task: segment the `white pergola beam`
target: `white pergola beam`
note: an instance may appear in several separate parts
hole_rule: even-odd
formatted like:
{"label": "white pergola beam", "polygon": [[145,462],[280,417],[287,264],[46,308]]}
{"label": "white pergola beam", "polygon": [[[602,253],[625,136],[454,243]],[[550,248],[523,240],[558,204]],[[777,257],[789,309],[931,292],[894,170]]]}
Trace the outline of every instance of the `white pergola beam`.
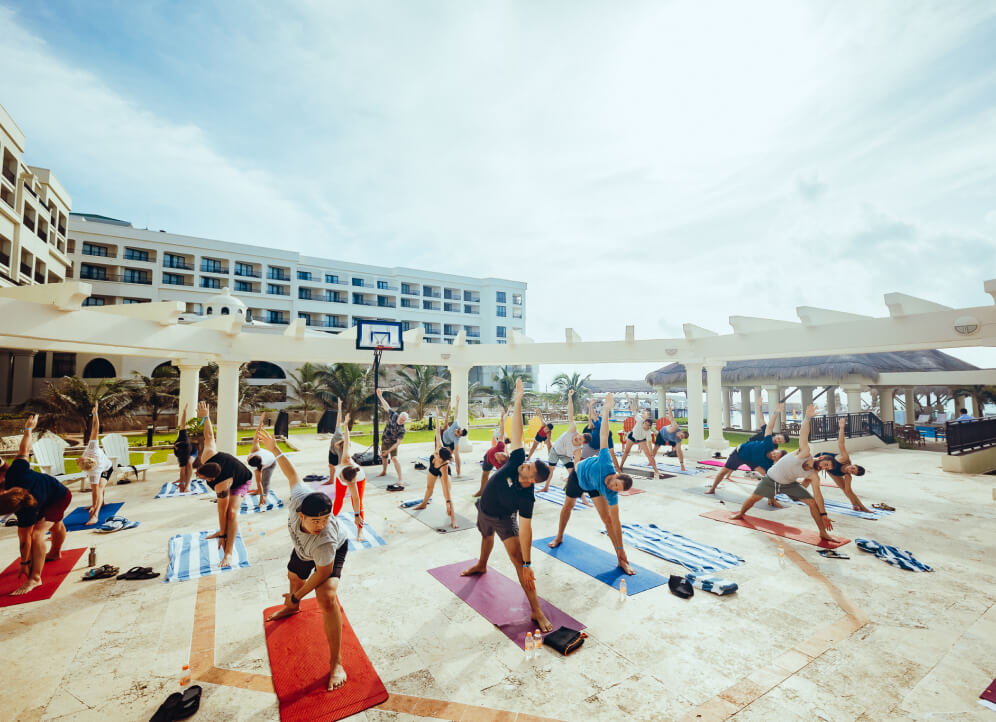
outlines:
{"label": "white pergola beam", "polygon": [[291,321],[283,332],[283,336],[289,338],[295,338],[300,339],[304,338],[307,327],[307,324],[305,319],[298,318]]}
{"label": "white pergola beam", "polygon": [[626,325],[625,330],[625,339],[626,343],[631,344],[635,342],[635,325]]}
{"label": "white pergola beam", "polygon": [[693,340],[719,336],[716,332],[710,330],[690,323],[685,323],[682,328],[685,339],[690,341]]}
{"label": "white pergola beam", "polygon": [[185,304],[178,301],[157,302],[134,304],[118,304],[92,307],[88,307],[84,313],[111,314],[136,319],[154,321],[165,326],[176,324],[179,318],[185,311]]}
{"label": "white pergola beam", "polygon": [[735,315],[729,317],[729,324],[733,329],[735,334],[750,334],[787,329],[795,329],[800,327],[800,323],[773,319]]}
{"label": "white pergola beam", "polygon": [[816,326],[833,324],[859,320],[866,320],[874,318],[870,316],[850,313],[816,307],[802,306],[796,307],[796,313],[803,325],[808,326]]}
{"label": "white pergola beam", "polygon": [[63,283],[53,284],[45,284],[0,288],[0,298],[11,299],[29,303],[44,304],[51,304],[61,311],[79,311],[84,300],[92,294],[92,285],[81,281],[68,281]]}
{"label": "white pergola beam", "polygon": [[220,315],[213,318],[196,322],[191,325],[207,330],[215,330],[220,331],[228,336],[236,336],[240,334],[243,328],[243,320],[240,316],[234,315]]}
{"label": "white pergola beam", "polygon": [[410,346],[422,346],[424,335],[424,328],[420,325],[402,333],[403,341],[406,348]]}
{"label": "white pergola beam", "polygon": [[893,293],[884,294],[884,300],[892,318],[901,318],[914,315],[929,313],[936,311],[950,310],[950,307],[924,299],[900,293]]}
{"label": "white pergola beam", "polygon": [[574,344],[579,343],[583,340],[578,333],[572,328],[565,328],[565,340],[568,345],[572,345]]}
{"label": "white pergola beam", "polygon": [[996,279],[991,279],[984,282],[984,288],[985,292],[991,296],[996,304]]}

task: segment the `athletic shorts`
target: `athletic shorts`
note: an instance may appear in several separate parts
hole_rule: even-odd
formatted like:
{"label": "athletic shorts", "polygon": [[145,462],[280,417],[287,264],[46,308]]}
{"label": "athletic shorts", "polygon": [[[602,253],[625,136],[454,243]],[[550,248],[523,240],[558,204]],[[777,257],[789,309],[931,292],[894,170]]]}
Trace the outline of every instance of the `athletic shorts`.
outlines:
{"label": "athletic shorts", "polygon": [[488,472],[492,471],[495,467],[486,460],[488,459],[482,459],[480,463],[481,467],[483,471]]}
{"label": "athletic shorts", "polygon": [[478,499],[475,503],[478,512],[477,527],[483,537],[488,538],[497,533],[502,542],[514,537],[518,537],[519,531],[517,521],[517,515],[513,514],[512,516],[505,518],[493,517],[484,513],[480,507],[480,500]]}
{"label": "athletic shorts", "polygon": [[389,458],[397,458],[398,454],[397,446],[389,451],[386,452],[382,451],[381,453],[382,459],[385,455]]}
{"label": "athletic shorts", "polygon": [[443,442],[442,446],[451,450],[451,451],[455,451],[455,443],[447,443]]}
{"label": "athletic shorts", "polygon": [[742,465],[747,463],[739,457],[735,451],[732,451],[725,464],[724,463],[724,468],[735,471]]}
{"label": "athletic shorts", "polygon": [[[245,497],[253,485],[251,477],[250,480],[238,487],[232,487],[228,490],[230,495],[235,496]],[[213,491],[216,485],[208,481],[208,485]]]}
{"label": "athletic shorts", "polygon": [[547,462],[551,469],[557,466],[562,461],[568,469],[573,467],[573,456],[565,456],[558,453],[555,449],[551,449],[548,458]]}
{"label": "athletic shorts", "polygon": [[534,436],[534,441],[537,443],[545,443],[549,437],[541,436],[538,434]]}
{"label": "athletic shorts", "polygon": [[340,457],[338,453],[329,450],[328,455],[328,464],[332,466],[338,466],[340,462]]}
{"label": "athletic shorts", "polygon": [[602,495],[597,491],[591,491],[580,488],[579,481],[576,471],[572,470],[568,477],[567,483],[564,490],[565,494],[567,497],[576,499],[582,496],[583,493],[587,493],[591,497],[597,497]]}
{"label": "athletic shorts", "polygon": [[[292,549],[292,553],[289,561],[287,565],[288,570],[302,580],[307,580],[316,568],[315,562],[310,560],[303,560],[296,554],[296,550]],[[341,574],[344,564],[348,549],[348,540],[338,547],[334,559],[331,577],[337,578],[341,578]]]}
{"label": "athletic shorts", "polygon": [[53,502],[46,506],[43,512],[43,520],[55,523],[62,521],[66,510],[71,503],[72,493],[68,488],[65,495],[60,499]]}
{"label": "athletic shorts", "polygon": [[779,493],[785,494],[795,501],[807,500],[813,498],[809,491],[798,482],[794,482],[787,485],[778,484],[767,476],[763,476],[753,493],[756,495],[768,498],[772,498]]}

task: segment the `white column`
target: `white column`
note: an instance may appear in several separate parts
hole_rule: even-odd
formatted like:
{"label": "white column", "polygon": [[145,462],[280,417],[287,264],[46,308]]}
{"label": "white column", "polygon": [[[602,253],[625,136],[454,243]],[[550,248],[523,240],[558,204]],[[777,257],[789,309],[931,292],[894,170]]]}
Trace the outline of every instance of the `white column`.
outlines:
{"label": "white column", "polygon": [[811,404],[813,403],[813,392],[814,390],[812,386],[802,386],[800,388],[802,412],[805,413],[805,409]]}
{"label": "white column", "polygon": [[905,424],[914,424],[916,420],[916,409],[914,389],[913,387],[907,387],[905,390]]}
{"label": "white column", "polygon": [[10,390],[10,405],[17,405],[25,402],[32,397],[33,361],[36,351],[16,350],[12,353],[13,369],[13,377]]}
{"label": "white column", "polygon": [[895,389],[890,387],[879,387],[880,411],[879,415],[882,421],[890,422],[894,421],[894,393]]}
{"label": "white column", "polygon": [[728,388],[723,388],[723,395],[724,407],[723,412],[724,428],[731,428],[731,426],[732,389]]}
{"label": "white column", "polygon": [[[963,396],[956,396],[954,399],[954,418],[959,417],[961,408],[969,409],[967,402],[967,398]],[[3,365],[3,356],[0,352],[0,373],[2,373]],[[1,391],[0,394],[0,404],[2,404],[3,396]],[[0,379],[0,384],[3,384],[3,379]],[[1,385],[0,389],[2,389]]]}
{"label": "white column", "polygon": [[753,429],[753,406],[751,402],[751,387],[740,387],[739,392],[742,418],[741,425],[742,430],[749,431]]}
{"label": "white column", "polygon": [[826,391],[827,415],[833,415],[837,414],[836,394],[837,388],[836,386],[832,386]]}
{"label": "white column", "polygon": [[686,388],[688,423],[688,445],[689,453],[706,453],[706,448],[704,443],[702,387],[702,363],[686,363]]}
{"label": "white column", "polygon": [[218,401],[217,418],[215,433],[218,450],[232,454],[236,454],[239,401],[238,397],[240,361],[219,361],[217,397]]}
{"label": "white column", "polygon": [[753,390],[754,404],[751,409],[752,417],[752,430],[758,431],[762,429],[764,425],[763,421],[756,416],[755,410],[758,405],[763,406],[762,386],[755,386]]}
{"label": "white column", "polygon": [[765,394],[767,398],[767,418],[769,419],[774,412],[780,398],[779,393],[779,387],[775,385],[768,385],[764,387]]}
{"label": "white column", "polygon": [[667,398],[666,398],[668,387],[664,386],[656,386],[658,402],[659,417],[663,418],[667,412]]}
{"label": "white column", "polygon": [[847,410],[849,414],[858,413],[861,411],[861,392],[862,390],[860,386],[843,386],[842,389],[845,392],[847,401]]}
{"label": "white column", "polygon": [[196,416],[199,393],[199,372],[202,364],[192,362],[174,361],[173,366],[179,369],[179,403],[178,414],[182,413],[184,406],[186,406],[188,420]]}
{"label": "white column", "polygon": [[456,396],[460,396],[460,406],[456,420],[462,428],[468,428],[468,407],[469,367],[457,366],[448,366],[451,380],[451,403],[455,400]]}
{"label": "white column", "polygon": [[723,434],[723,391],[721,379],[722,370],[726,362],[711,362],[706,365],[707,375],[708,411],[709,438],[705,445],[711,449],[720,450],[730,447]]}

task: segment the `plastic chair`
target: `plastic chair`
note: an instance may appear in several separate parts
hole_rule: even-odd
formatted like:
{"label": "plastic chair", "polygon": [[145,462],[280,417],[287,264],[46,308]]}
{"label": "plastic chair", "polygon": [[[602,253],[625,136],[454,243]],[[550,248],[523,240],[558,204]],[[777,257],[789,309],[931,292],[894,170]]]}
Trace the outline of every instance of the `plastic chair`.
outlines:
{"label": "plastic chair", "polygon": [[140,471],[144,481],[146,472],[150,467],[150,458],[154,452],[150,451],[135,451],[144,456],[144,461],[137,464],[130,464],[130,457],[131,452],[129,448],[127,438],[119,434],[106,434],[101,441],[105,452],[116,467],[133,468],[137,476]]}
{"label": "plastic chair", "polygon": [[87,476],[85,472],[80,471],[66,474],[64,453],[66,445],[60,438],[47,437],[35,441],[32,445],[32,454],[41,472],[54,477],[61,482],[67,482],[80,481],[80,492],[85,491]]}

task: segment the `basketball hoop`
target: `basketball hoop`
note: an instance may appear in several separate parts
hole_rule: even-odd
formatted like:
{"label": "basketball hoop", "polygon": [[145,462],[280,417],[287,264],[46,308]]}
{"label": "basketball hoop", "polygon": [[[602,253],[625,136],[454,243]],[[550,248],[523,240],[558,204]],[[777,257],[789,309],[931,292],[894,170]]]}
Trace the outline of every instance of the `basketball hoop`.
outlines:
{"label": "basketball hoop", "polygon": [[[373,370],[375,395],[379,389],[379,369],[381,357],[384,351],[403,351],[404,347],[402,323],[397,321],[386,321],[356,320],[356,350],[370,350],[374,352]],[[375,401],[374,406],[373,430],[372,463],[380,463],[379,450],[380,435],[379,430],[379,412],[380,404]]]}

